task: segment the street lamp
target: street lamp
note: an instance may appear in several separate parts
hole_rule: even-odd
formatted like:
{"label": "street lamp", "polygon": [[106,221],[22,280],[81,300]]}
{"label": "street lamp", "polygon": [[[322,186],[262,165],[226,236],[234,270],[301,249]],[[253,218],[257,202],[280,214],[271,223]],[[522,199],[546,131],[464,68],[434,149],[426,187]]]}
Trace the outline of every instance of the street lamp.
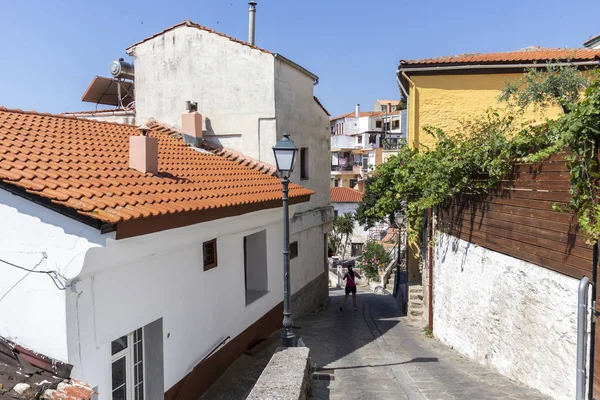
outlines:
{"label": "street lamp", "polygon": [[289,250],[289,222],[288,193],[289,177],[292,173],[296,154],[298,150],[290,138],[288,133],[284,133],[283,137],[273,148],[277,169],[281,178],[282,188],[284,236],[283,241],[284,279],[284,293],[283,330],[281,334],[283,347],[293,347],[295,335],[292,330],[293,322],[290,301]]}

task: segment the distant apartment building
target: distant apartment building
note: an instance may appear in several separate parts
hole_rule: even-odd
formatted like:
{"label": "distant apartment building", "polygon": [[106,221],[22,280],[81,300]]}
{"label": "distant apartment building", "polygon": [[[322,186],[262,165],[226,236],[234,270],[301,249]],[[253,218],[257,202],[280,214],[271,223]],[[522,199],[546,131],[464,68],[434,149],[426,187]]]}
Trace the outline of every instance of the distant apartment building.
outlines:
{"label": "distant apartment building", "polygon": [[384,162],[390,156],[397,153],[400,145],[406,140],[408,128],[406,110],[395,110],[399,101],[384,101],[388,104],[381,104],[379,99],[374,107],[380,111],[360,111],[360,105],[356,105],[356,111],[330,119],[331,135],[331,187],[340,187],[361,188],[360,182],[379,165]]}
{"label": "distant apartment building", "polygon": [[596,49],[600,49],[600,34],[593,36],[586,40],[583,44],[584,48]]}

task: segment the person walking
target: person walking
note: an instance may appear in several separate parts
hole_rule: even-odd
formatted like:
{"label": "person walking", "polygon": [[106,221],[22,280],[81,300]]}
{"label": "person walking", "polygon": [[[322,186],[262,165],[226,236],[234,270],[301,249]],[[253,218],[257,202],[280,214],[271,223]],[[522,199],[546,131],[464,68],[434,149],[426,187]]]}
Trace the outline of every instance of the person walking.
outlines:
{"label": "person walking", "polygon": [[357,310],[356,301],[356,284],[355,279],[361,279],[360,275],[354,272],[351,266],[346,267],[348,270],[342,279],[346,281],[344,302],[340,308],[340,311],[343,311],[343,308],[347,300],[350,293],[352,293],[353,299],[353,306],[355,311]]}

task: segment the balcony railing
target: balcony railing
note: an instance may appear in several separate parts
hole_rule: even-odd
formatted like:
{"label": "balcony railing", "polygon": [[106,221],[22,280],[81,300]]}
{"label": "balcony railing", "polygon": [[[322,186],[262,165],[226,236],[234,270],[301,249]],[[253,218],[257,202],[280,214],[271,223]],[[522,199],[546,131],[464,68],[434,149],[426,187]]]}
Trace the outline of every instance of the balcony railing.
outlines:
{"label": "balcony railing", "polygon": [[351,165],[347,166],[332,165],[331,167],[331,171],[334,172],[353,172],[355,166]]}

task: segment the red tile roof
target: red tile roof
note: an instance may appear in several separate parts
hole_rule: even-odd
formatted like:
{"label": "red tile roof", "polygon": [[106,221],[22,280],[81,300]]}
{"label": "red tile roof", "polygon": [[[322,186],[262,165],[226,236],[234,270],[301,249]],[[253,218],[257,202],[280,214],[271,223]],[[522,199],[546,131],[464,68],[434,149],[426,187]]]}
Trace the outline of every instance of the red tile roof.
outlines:
{"label": "red tile roof", "polygon": [[[220,209],[231,206],[255,204],[281,199],[281,186],[278,179],[265,172],[265,166],[247,162],[221,151],[204,152],[190,147],[157,125],[153,126],[150,135],[159,138],[159,174],[144,173],[128,168],[129,136],[138,134],[136,126],[15,110],[0,107],[0,182],[6,185],[25,189],[28,193],[37,195],[99,221],[112,223],[193,211]],[[314,192],[297,185],[290,185],[290,198],[304,198]]]}
{"label": "red tile roof", "polygon": [[530,50],[526,49],[517,51],[507,52],[490,53],[484,54],[480,53],[464,54],[416,60],[400,60],[400,67],[407,66],[430,66],[452,64],[475,64],[498,63],[505,64],[529,62],[544,62],[553,60],[586,61],[600,60],[600,50],[583,49],[539,48],[535,47]]}
{"label": "red tile roof", "polygon": [[313,96],[313,97],[316,102],[321,108],[328,116],[332,116],[331,115],[327,110],[316,96]]}
{"label": "red tile roof", "polygon": [[[361,111],[360,113],[360,117],[373,117],[382,116],[386,114],[385,112],[377,111]],[[340,119],[345,118],[355,118],[355,111],[349,113],[332,118],[330,118],[331,121]]]}
{"label": "red tile roof", "polygon": [[189,20],[184,21],[146,38],[141,40],[127,48],[126,51],[129,54],[131,50],[138,45],[157,37],[162,35],[170,31],[183,26],[191,27],[211,33],[215,34],[228,39],[232,41],[246,46],[269,54],[274,54],[269,51],[250,44],[249,43],[235,38],[213,30],[193,22]]}
{"label": "red tile roof", "polygon": [[361,202],[363,197],[363,193],[357,190],[347,187],[331,187],[331,203],[356,203]]}
{"label": "red tile roof", "polygon": [[[277,170],[275,166],[265,163],[228,148],[223,147],[205,140],[201,144],[202,148],[215,154],[226,158],[237,163],[272,176],[276,176]],[[168,134],[178,139],[181,139],[181,133],[178,129],[152,119],[147,122],[147,126],[152,128],[154,131]]]}
{"label": "red tile roof", "polygon": [[67,116],[80,115],[84,115],[91,114],[89,115],[102,114],[106,114],[119,113],[126,112],[134,114],[136,110],[132,109],[118,108],[112,108],[114,109],[94,110],[90,110],[74,112],[65,112],[58,114],[60,115]]}

